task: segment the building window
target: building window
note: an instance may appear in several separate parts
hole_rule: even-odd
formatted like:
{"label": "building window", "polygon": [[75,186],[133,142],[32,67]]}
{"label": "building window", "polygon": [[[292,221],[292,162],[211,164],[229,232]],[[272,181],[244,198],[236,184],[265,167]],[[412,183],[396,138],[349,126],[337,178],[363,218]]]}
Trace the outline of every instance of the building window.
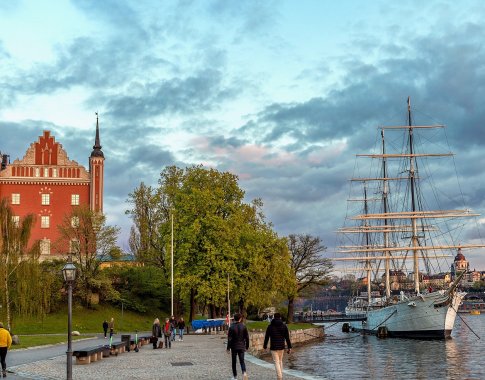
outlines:
{"label": "building window", "polygon": [[44,168],[44,177],[48,177],[49,175],[49,169],[48,168]]}
{"label": "building window", "polygon": [[20,203],[20,194],[16,193],[15,193],[13,194],[12,195],[12,204],[19,205]]}
{"label": "building window", "polygon": [[53,177],[57,177],[58,176],[57,173],[57,168],[53,168],[52,171],[52,175]]}
{"label": "building window", "polygon": [[80,249],[79,239],[71,239],[70,242],[70,253],[74,254],[79,253]]}
{"label": "building window", "polygon": [[48,239],[44,239],[40,241],[40,251],[41,255],[50,255],[50,240]]}
{"label": "building window", "polygon": [[12,220],[14,225],[16,226],[14,227],[19,227],[20,221],[20,216],[14,216],[16,215],[12,216]]}
{"label": "building window", "polygon": [[72,194],[71,197],[71,205],[79,205],[79,194]]}
{"label": "building window", "polygon": [[41,228],[49,228],[50,224],[50,217],[48,216],[41,216]]}
{"label": "building window", "polygon": [[39,168],[35,168],[35,177],[40,177],[40,169]]}
{"label": "building window", "polygon": [[42,204],[43,205],[50,205],[50,194],[41,194]]}
{"label": "building window", "polygon": [[79,217],[75,216],[74,215],[71,219],[71,225],[74,229],[75,228],[79,227]]}

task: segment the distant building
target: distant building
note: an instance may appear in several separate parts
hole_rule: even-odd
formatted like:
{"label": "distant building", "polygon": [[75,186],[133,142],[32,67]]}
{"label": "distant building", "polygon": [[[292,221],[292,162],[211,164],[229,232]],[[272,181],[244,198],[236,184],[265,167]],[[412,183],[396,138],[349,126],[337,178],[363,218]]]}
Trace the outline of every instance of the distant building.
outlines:
{"label": "distant building", "polygon": [[461,253],[461,249],[458,249],[458,252],[451,267],[451,274],[453,281],[460,273],[465,272],[461,281],[461,285],[465,287],[471,287],[475,283],[483,280],[485,272],[481,271],[474,270],[470,270],[470,266],[468,260],[466,260],[465,256]]}
{"label": "distant building", "polygon": [[54,252],[52,245],[59,237],[57,226],[61,224],[66,215],[70,214],[73,208],[80,205],[88,205],[91,210],[98,212],[103,212],[104,178],[104,155],[101,149],[99,134],[99,122],[97,117],[95,141],[89,160],[89,171],[75,161],[70,160],[62,145],[46,130],[27,150],[24,157],[9,163],[9,155],[1,154],[0,179],[0,198],[6,198],[13,210],[16,223],[28,213],[33,213],[36,219],[32,231],[29,246],[40,240],[41,254],[41,259],[50,258],[54,255],[65,253],[69,248],[65,247],[62,252]]}
{"label": "distant building", "polygon": [[422,281],[424,286],[429,286],[433,288],[438,287],[436,288],[441,288],[450,283],[451,281],[451,274],[449,273],[438,273],[440,274],[428,275],[423,275]]}
{"label": "distant building", "polygon": [[461,252],[461,250],[459,247],[457,255],[455,257],[454,262],[451,266],[452,279],[453,278],[454,279],[458,273],[460,273],[464,271],[467,272],[469,271],[469,263]]}

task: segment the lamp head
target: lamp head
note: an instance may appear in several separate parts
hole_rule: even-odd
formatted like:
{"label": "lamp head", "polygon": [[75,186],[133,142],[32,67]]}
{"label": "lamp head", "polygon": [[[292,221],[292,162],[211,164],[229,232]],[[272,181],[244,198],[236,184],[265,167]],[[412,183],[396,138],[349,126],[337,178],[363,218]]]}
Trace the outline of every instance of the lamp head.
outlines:
{"label": "lamp head", "polygon": [[66,263],[62,270],[63,276],[65,281],[67,282],[71,282],[75,281],[76,275],[76,268],[74,264],[70,262]]}

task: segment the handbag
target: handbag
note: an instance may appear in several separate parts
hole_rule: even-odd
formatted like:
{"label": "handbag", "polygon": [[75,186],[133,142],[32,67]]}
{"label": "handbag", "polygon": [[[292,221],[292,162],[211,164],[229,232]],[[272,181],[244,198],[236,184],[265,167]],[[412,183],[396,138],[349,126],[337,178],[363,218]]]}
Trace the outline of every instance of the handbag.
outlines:
{"label": "handbag", "polygon": [[158,340],[158,338],[154,336],[153,336],[151,337],[150,338],[150,343],[152,343],[152,344],[157,342]]}

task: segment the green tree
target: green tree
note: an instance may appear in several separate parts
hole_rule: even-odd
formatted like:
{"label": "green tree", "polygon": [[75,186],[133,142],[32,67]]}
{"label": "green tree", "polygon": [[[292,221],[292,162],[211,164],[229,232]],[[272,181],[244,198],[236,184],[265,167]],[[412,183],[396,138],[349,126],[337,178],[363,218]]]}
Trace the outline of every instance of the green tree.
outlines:
{"label": "green tree", "polygon": [[[227,277],[231,277],[230,286],[239,307],[243,308],[252,302],[257,303],[272,302],[260,300],[262,294],[275,295],[275,286],[267,278],[274,273],[288,273],[289,261],[287,250],[268,224],[264,220],[260,199],[248,204],[244,202],[244,191],[238,186],[238,177],[232,174],[198,166],[182,169],[171,166],[164,169],[160,176],[158,190],[150,189],[142,184],[130,196],[128,200],[134,207],[126,212],[131,215],[134,221],[133,246],[146,263],[154,264],[162,268],[168,280],[171,269],[171,217],[174,221],[174,264],[175,294],[189,302],[191,320],[194,316],[197,305],[208,305],[211,317],[227,305]],[[276,266],[272,263],[276,256],[280,263]],[[286,281],[280,280],[278,286]]]}
{"label": "green tree", "polygon": [[115,226],[107,226],[104,214],[94,212],[85,206],[80,206],[73,209],[70,214],[66,214],[62,222],[58,227],[60,235],[59,239],[56,243],[56,250],[67,255],[71,254],[78,270],[75,288],[76,293],[82,300],[86,306],[91,307],[92,294],[99,293],[107,299],[110,300],[117,298],[117,293],[112,291],[110,279],[105,276],[101,270],[101,263],[106,259],[111,257],[110,254],[118,250],[116,243],[119,228]]}
{"label": "green tree", "polygon": [[131,252],[138,261],[159,267],[166,271],[167,267],[165,260],[164,248],[163,244],[164,240],[161,235],[162,229],[162,224],[167,222],[167,211],[163,204],[159,195],[159,191],[142,183],[129,195],[128,202],[132,204],[132,208],[124,212],[131,217],[133,221],[133,225],[130,232],[129,245]]}
{"label": "green tree", "polygon": [[148,311],[167,309],[170,302],[170,296],[165,278],[161,269],[157,267],[147,265],[142,267],[126,267],[122,266],[106,269],[107,274],[114,280],[114,285],[120,296],[118,302],[123,302],[125,308],[144,313]]}
{"label": "green tree", "polygon": [[0,272],[2,277],[3,299],[5,307],[7,326],[10,328],[12,320],[11,307],[11,286],[14,282],[21,287],[30,288],[27,283],[31,279],[28,277],[16,276],[21,266],[22,262],[30,258],[35,260],[39,253],[39,244],[33,244],[31,249],[28,249],[28,245],[34,220],[33,214],[29,214],[17,222],[14,218],[14,214],[5,197],[0,200]]}
{"label": "green tree", "polygon": [[285,239],[279,237],[272,229],[271,225],[266,223],[264,216],[261,210],[263,204],[261,200],[256,200],[250,205],[246,205],[243,209],[243,219],[238,231],[238,239],[236,255],[234,262],[236,270],[232,286],[232,299],[236,301],[239,311],[246,315],[246,308],[251,305],[257,308],[262,308],[277,304],[284,299],[285,291],[293,279],[289,264],[290,258]]}
{"label": "green tree", "polygon": [[328,284],[333,266],[330,260],[322,257],[321,254],[326,248],[321,242],[320,238],[309,235],[298,234],[298,235],[292,234],[288,236],[288,249],[291,255],[291,267],[295,280],[288,292],[288,315],[287,319],[288,323],[293,322],[294,308],[294,302],[295,298],[305,295],[309,295],[314,287]]}

